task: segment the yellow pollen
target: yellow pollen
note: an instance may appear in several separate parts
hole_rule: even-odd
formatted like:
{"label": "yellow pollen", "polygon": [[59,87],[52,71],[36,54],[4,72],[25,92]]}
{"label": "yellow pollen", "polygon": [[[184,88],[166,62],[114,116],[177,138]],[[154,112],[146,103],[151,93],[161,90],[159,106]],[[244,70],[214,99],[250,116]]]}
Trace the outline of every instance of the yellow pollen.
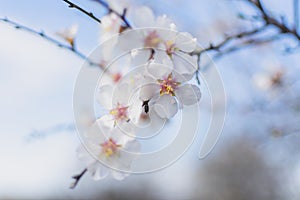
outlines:
{"label": "yellow pollen", "polygon": [[122,145],[116,144],[116,142],[114,140],[110,138],[110,139],[105,142],[101,144],[102,148],[102,155],[103,155],[107,158],[108,158],[116,154],[117,154],[118,148],[122,147]]}
{"label": "yellow pollen", "polygon": [[113,115],[117,115],[118,113],[119,112],[115,109],[114,109],[110,111],[110,114]]}
{"label": "yellow pollen", "polygon": [[169,47],[173,45],[174,43],[174,42],[170,40],[166,42],[167,47]]}
{"label": "yellow pollen", "polygon": [[169,74],[168,77],[163,80],[158,80],[158,82],[160,85],[160,95],[162,96],[166,94],[168,94],[172,96],[175,96],[175,92],[174,92],[176,88],[180,85],[180,82],[177,82],[173,79],[172,74]]}

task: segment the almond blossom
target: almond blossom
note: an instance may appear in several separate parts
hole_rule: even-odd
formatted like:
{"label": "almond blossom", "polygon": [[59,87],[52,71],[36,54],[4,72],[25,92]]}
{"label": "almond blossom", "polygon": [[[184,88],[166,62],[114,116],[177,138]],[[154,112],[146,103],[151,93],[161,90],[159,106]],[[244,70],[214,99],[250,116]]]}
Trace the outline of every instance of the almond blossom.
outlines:
{"label": "almond blossom", "polygon": [[111,13],[102,17],[101,22],[102,22],[100,26],[101,28],[100,41],[103,42],[108,39],[109,39],[116,34],[122,32],[122,21],[119,16],[118,17],[115,13]]}
{"label": "almond blossom", "polygon": [[87,162],[87,170],[92,176],[95,180],[99,180],[104,178],[110,173],[115,179],[120,180],[124,179],[129,174],[123,171],[130,171],[131,165],[134,160],[138,155],[139,150],[140,152],[140,144],[133,138],[126,136],[119,128],[115,128],[111,129],[103,125],[105,120],[106,119],[100,119],[96,121],[86,133],[86,138],[85,143],[87,150],[82,147],[78,149],[79,158]]}
{"label": "almond blossom", "polygon": [[75,24],[70,27],[60,31],[56,33],[59,36],[69,43],[72,47],[73,49],[75,46],[75,41],[76,35],[78,31],[78,25]]}
{"label": "almond blossom", "polygon": [[152,62],[151,62],[146,66],[147,72],[145,75],[145,81],[144,85],[141,90],[141,99],[150,101],[154,102],[153,107],[157,114],[162,118],[172,118],[183,105],[187,106],[195,104],[200,100],[201,94],[200,89],[195,85],[190,84],[185,82],[190,80],[191,76],[187,76],[186,74],[180,74],[180,72],[164,65]]}
{"label": "almond blossom", "polygon": [[122,127],[126,129],[131,129],[129,123],[134,113],[132,111],[131,113],[132,107],[134,105],[131,105],[129,100],[131,93],[131,88],[129,84],[122,84],[117,86],[109,85],[104,85],[99,88],[99,92],[97,98],[99,104],[108,110],[108,111],[107,115],[101,117],[106,119],[106,125],[109,127],[114,127],[117,125]]}
{"label": "almond blossom", "polygon": [[[99,79],[96,95],[97,103],[106,110],[85,134],[84,143],[89,153],[81,147],[78,154],[88,162],[87,169],[96,181],[111,173],[114,178],[120,180],[124,179],[130,171],[132,162],[137,158],[140,147],[137,138],[149,138],[160,132],[168,120],[175,116],[177,112],[185,106],[193,105],[199,102],[201,95],[199,87],[189,83],[197,70],[197,58],[189,54],[196,49],[196,40],[191,34],[184,32],[176,32],[176,26],[165,14],[156,18],[151,9],[144,6],[134,9],[127,9],[127,3],[119,5],[117,0],[109,0],[108,4],[114,10],[102,18],[100,41],[103,42],[102,47],[95,54],[103,70],[103,76]],[[130,25],[139,29],[132,31],[128,29],[123,30],[124,20],[120,16],[126,11],[126,16],[130,17]],[[115,36],[120,32],[120,37]]]}

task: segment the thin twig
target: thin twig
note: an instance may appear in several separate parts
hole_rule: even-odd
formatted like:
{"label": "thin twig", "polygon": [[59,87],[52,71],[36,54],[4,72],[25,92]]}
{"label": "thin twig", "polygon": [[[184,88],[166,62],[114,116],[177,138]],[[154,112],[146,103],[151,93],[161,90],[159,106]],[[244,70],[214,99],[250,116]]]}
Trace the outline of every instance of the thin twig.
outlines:
{"label": "thin twig", "polygon": [[222,55],[224,54],[222,50],[227,44],[234,40],[239,39],[243,39],[248,37],[253,36],[263,31],[267,27],[263,26],[262,27],[249,31],[241,32],[237,34],[231,35],[227,35],[224,40],[219,43],[215,45],[211,43],[208,47],[204,48],[197,49],[194,51],[190,53],[190,55],[195,56],[197,56],[197,61],[198,67],[195,74],[198,85],[200,85],[200,82],[199,73],[201,69],[200,62],[202,53],[212,51],[216,51],[220,53],[217,55]]}
{"label": "thin twig", "polygon": [[76,187],[80,180],[87,171],[87,168],[85,168],[82,172],[78,174],[73,176],[72,179],[74,179],[74,181],[72,184],[71,182],[70,189],[74,189]]}
{"label": "thin twig", "polygon": [[227,55],[234,52],[247,48],[251,47],[258,46],[269,43],[269,42],[276,41],[274,40],[281,38],[277,35],[273,35],[275,36],[269,36],[265,38],[253,39],[252,38],[245,41],[239,44],[237,44],[228,48],[227,47],[224,51],[220,52],[213,56],[214,60],[217,59],[221,58],[222,56]]}
{"label": "thin twig", "polygon": [[99,67],[100,66],[99,64],[94,62],[81,52],[73,47],[69,45],[66,45],[55,39],[51,37],[44,32],[42,31],[38,31],[21,24],[18,23],[7,18],[0,18],[0,21],[4,22],[15,27],[17,29],[26,31],[30,33],[38,36],[48,41],[49,42],[54,44],[61,48],[65,49],[73,53],[80,58],[88,62],[90,66],[95,66]]}
{"label": "thin twig", "polygon": [[293,4],[294,8],[294,20],[296,32],[298,33],[299,29],[299,24],[300,26],[299,21],[300,20],[299,17],[300,17],[299,14],[299,8],[300,10],[299,5],[299,0],[294,0],[294,6]]}
{"label": "thin twig", "polygon": [[[212,44],[206,48],[196,50],[189,54],[198,56],[198,61],[202,53],[212,51],[218,51],[213,57],[214,59],[218,59],[230,53],[246,48],[271,42],[279,38],[281,34],[289,34],[293,36],[300,42],[300,36],[298,33],[296,26],[299,26],[299,0],[294,0],[295,23],[295,27],[293,30],[286,25],[284,20],[280,21],[275,18],[269,14],[262,4],[261,0],[243,0],[243,2],[246,2],[255,7],[260,13],[261,17],[255,17],[256,20],[261,20],[265,23],[260,28],[247,32],[242,32],[235,35],[227,36],[223,41],[216,45]],[[262,38],[258,39],[252,38],[256,34],[264,31],[269,25],[274,26],[282,33],[268,38]],[[230,42],[239,39],[247,39],[239,44],[235,44],[228,46],[230,47],[225,48]],[[202,67],[205,68],[207,67]]]}
{"label": "thin twig", "polygon": [[200,85],[201,84],[199,75],[200,69],[201,59],[201,55],[200,53],[197,57],[197,66],[198,64],[197,69],[195,73],[197,84]]}
{"label": "thin twig", "polygon": [[270,25],[272,25],[279,29],[281,33],[287,33],[293,36],[299,41],[300,41],[300,36],[297,32],[296,28],[289,28],[285,23],[284,21],[280,21],[275,18],[269,14],[267,10],[264,7],[261,1],[262,0],[247,0],[248,3],[253,6],[260,12],[265,23],[265,26]]}
{"label": "thin twig", "polygon": [[94,14],[85,10],[79,6],[75,4],[68,0],[62,0],[65,2],[70,5],[68,6],[71,8],[72,8],[76,9],[85,14],[91,18],[99,23],[101,23],[101,20],[94,16]]}
{"label": "thin twig", "polygon": [[244,39],[242,38],[253,36],[256,34],[261,32],[265,30],[266,27],[265,26],[249,31],[241,32],[237,34],[227,36],[219,43],[215,45],[211,43],[210,46],[207,47],[203,49],[199,49],[194,51],[189,54],[193,55],[197,55],[197,56],[204,52],[211,51],[219,51],[230,42],[233,40],[240,39]]}

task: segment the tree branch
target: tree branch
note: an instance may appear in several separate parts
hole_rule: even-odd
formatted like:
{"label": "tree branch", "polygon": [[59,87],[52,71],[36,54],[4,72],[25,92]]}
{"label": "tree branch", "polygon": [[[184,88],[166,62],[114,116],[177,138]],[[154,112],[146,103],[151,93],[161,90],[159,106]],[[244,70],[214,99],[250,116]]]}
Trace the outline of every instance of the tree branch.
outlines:
{"label": "tree branch", "polygon": [[[279,29],[281,33],[287,33],[293,36],[299,41],[300,41],[300,36],[297,32],[296,28],[290,28],[282,21],[277,20],[277,19],[270,15],[266,9],[264,7],[261,1],[262,0],[247,0],[247,2],[248,2],[253,6],[261,13],[262,17],[262,18],[266,24],[267,25],[272,25]],[[296,9],[295,7],[294,9]],[[298,11],[297,12],[298,14]]]}
{"label": "tree branch", "polygon": [[94,14],[85,10],[79,6],[75,4],[68,0],[62,0],[65,2],[68,4],[69,4],[69,8],[73,8],[76,9],[85,14],[91,18],[99,23],[101,23],[101,20],[94,16]]}
{"label": "tree branch", "polygon": [[211,51],[219,51],[230,42],[237,39],[242,39],[246,37],[254,36],[254,35],[259,33],[265,30],[267,28],[264,26],[261,27],[250,31],[241,32],[237,34],[231,35],[227,35],[224,39],[224,40],[220,42],[221,43],[215,45],[211,43],[209,47],[203,49],[199,49],[192,52],[191,55],[199,55],[204,52]]}
{"label": "tree branch", "polygon": [[299,12],[299,8],[300,10],[299,5],[299,0],[294,0],[294,6],[293,4],[294,8],[294,20],[296,32],[298,33],[299,29],[299,24],[300,26],[299,21],[300,20],[299,17],[300,19]]}
{"label": "tree branch", "polygon": [[[280,35],[271,36],[270,38],[262,38],[258,39],[252,38],[255,34],[263,32],[269,25],[275,26],[279,30],[281,34],[290,34],[294,37],[300,42],[300,36],[298,33],[297,28],[299,25],[299,0],[294,0],[294,5],[295,25],[294,29],[288,27],[283,20],[281,22],[269,14],[262,4],[261,0],[243,0],[243,2],[247,2],[251,5],[255,7],[260,13],[261,17],[254,17],[255,20],[264,20],[264,25],[257,29],[250,31],[243,32],[233,35],[224,37],[224,40],[217,44],[211,44],[206,48],[202,49],[198,49],[189,54],[198,56],[198,69],[200,69],[200,58],[202,53],[211,51],[215,51],[219,52],[214,56],[214,59],[218,59],[222,57],[226,54],[234,52],[252,46],[264,44],[272,41],[278,39]],[[224,49],[230,42],[239,39],[247,39],[239,44],[234,44]],[[196,75],[197,83],[199,78],[197,74]]]}
{"label": "tree branch", "polygon": [[45,33],[42,31],[37,31],[24,25],[18,23],[8,19],[9,18],[0,18],[0,21],[4,22],[15,27],[17,29],[26,31],[30,33],[38,36],[48,41],[49,42],[54,44],[61,48],[62,48],[71,52],[80,58],[87,61],[90,64],[88,65],[94,66],[101,67],[101,65],[92,61],[88,57],[78,50],[73,47],[74,46],[66,45],[55,39],[49,36]]}
{"label": "tree branch", "polygon": [[275,40],[279,39],[279,36],[277,35],[273,35],[275,36],[269,36],[264,38],[254,39],[252,38],[240,43],[241,44],[237,44],[228,48],[223,51],[218,53],[214,56],[213,57],[214,59],[218,59],[225,55],[235,52],[242,49],[261,45],[266,44]]}
{"label": "tree branch", "polygon": [[74,179],[74,181],[72,184],[71,182],[70,189],[74,189],[77,185],[83,176],[87,171],[87,168],[85,168],[82,172],[76,175],[72,176],[72,179]]}
{"label": "tree branch", "polygon": [[[240,39],[244,39],[255,35],[263,31],[267,28],[266,26],[262,26],[262,27],[250,31],[246,31],[231,35],[227,35],[220,43],[216,44],[217,45],[211,43],[210,46],[207,47],[203,49],[204,48],[197,49],[194,51],[190,53],[190,55],[195,56],[197,56],[197,61],[198,67],[196,73],[196,80],[199,85],[200,85],[199,70],[200,72],[200,62],[202,53],[212,51],[217,51],[219,56],[220,57],[226,53],[230,53],[228,52],[223,52],[222,48],[223,48],[229,43],[234,40]],[[234,51],[232,50],[237,48],[233,46],[231,51],[230,49],[230,52]]]}

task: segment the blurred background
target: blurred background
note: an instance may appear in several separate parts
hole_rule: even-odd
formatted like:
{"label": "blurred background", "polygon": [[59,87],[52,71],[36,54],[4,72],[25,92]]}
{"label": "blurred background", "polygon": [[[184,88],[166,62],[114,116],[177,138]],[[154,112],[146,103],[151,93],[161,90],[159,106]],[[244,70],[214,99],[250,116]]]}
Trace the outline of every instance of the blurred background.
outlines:
{"label": "blurred background", "polygon": [[[86,166],[76,157],[76,148],[80,144],[73,122],[72,97],[74,84],[80,68],[84,62],[73,54],[29,33],[14,28],[0,21],[0,86],[1,90],[0,111],[0,199],[157,199],[250,200],[300,199],[300,138],[299,133],[300,129],[299,116],[300,111],[299,56],[299,50],[287,53],[286,48],[296,46],[297,42],[287,35],[280,40],[258,46],[242,49],[214,61],[223,79],[227,97],[227,115],[225,125],[219,142],[209,156],[202,160],[197,157],[201,141],[197,139],[183,157],[170,167],[152,174],[133,175],[122,181],[116,181],[109,177],[104,180],[95,182],[88,176],[83,177],[76,189],[70,190],[71,176],[81,171]],[[157,15],[166,14],[175,21],[180,31],[188,31],[198,39],[200,45],[206,46],[210,43],[221,41],[225,34],[248,30],[254,26],[253,22],[238,17],[242,13],[250,14],[254,10],[240,1],[218,0],[136,0],[131,3],[137,5],[146,5],[152,8]],[[55,33],[74,24],[79,26],[76,42],[81,51],[88,55],[98,44],[100,30],[99,25],[78,11],[70,10],[62,0],[9,0],[0,0],[0,17],[6,17],[38,30],[42,30],[60,40]],[[293,23],[293,0],[264,0],[266,8],[279,16],[284,16],[288,24]],[[73,0],[100,17],[106,13],[105,9],[95,2],[84,0]],[[207,101],[201,103],[201,111],[205,115]]]}

